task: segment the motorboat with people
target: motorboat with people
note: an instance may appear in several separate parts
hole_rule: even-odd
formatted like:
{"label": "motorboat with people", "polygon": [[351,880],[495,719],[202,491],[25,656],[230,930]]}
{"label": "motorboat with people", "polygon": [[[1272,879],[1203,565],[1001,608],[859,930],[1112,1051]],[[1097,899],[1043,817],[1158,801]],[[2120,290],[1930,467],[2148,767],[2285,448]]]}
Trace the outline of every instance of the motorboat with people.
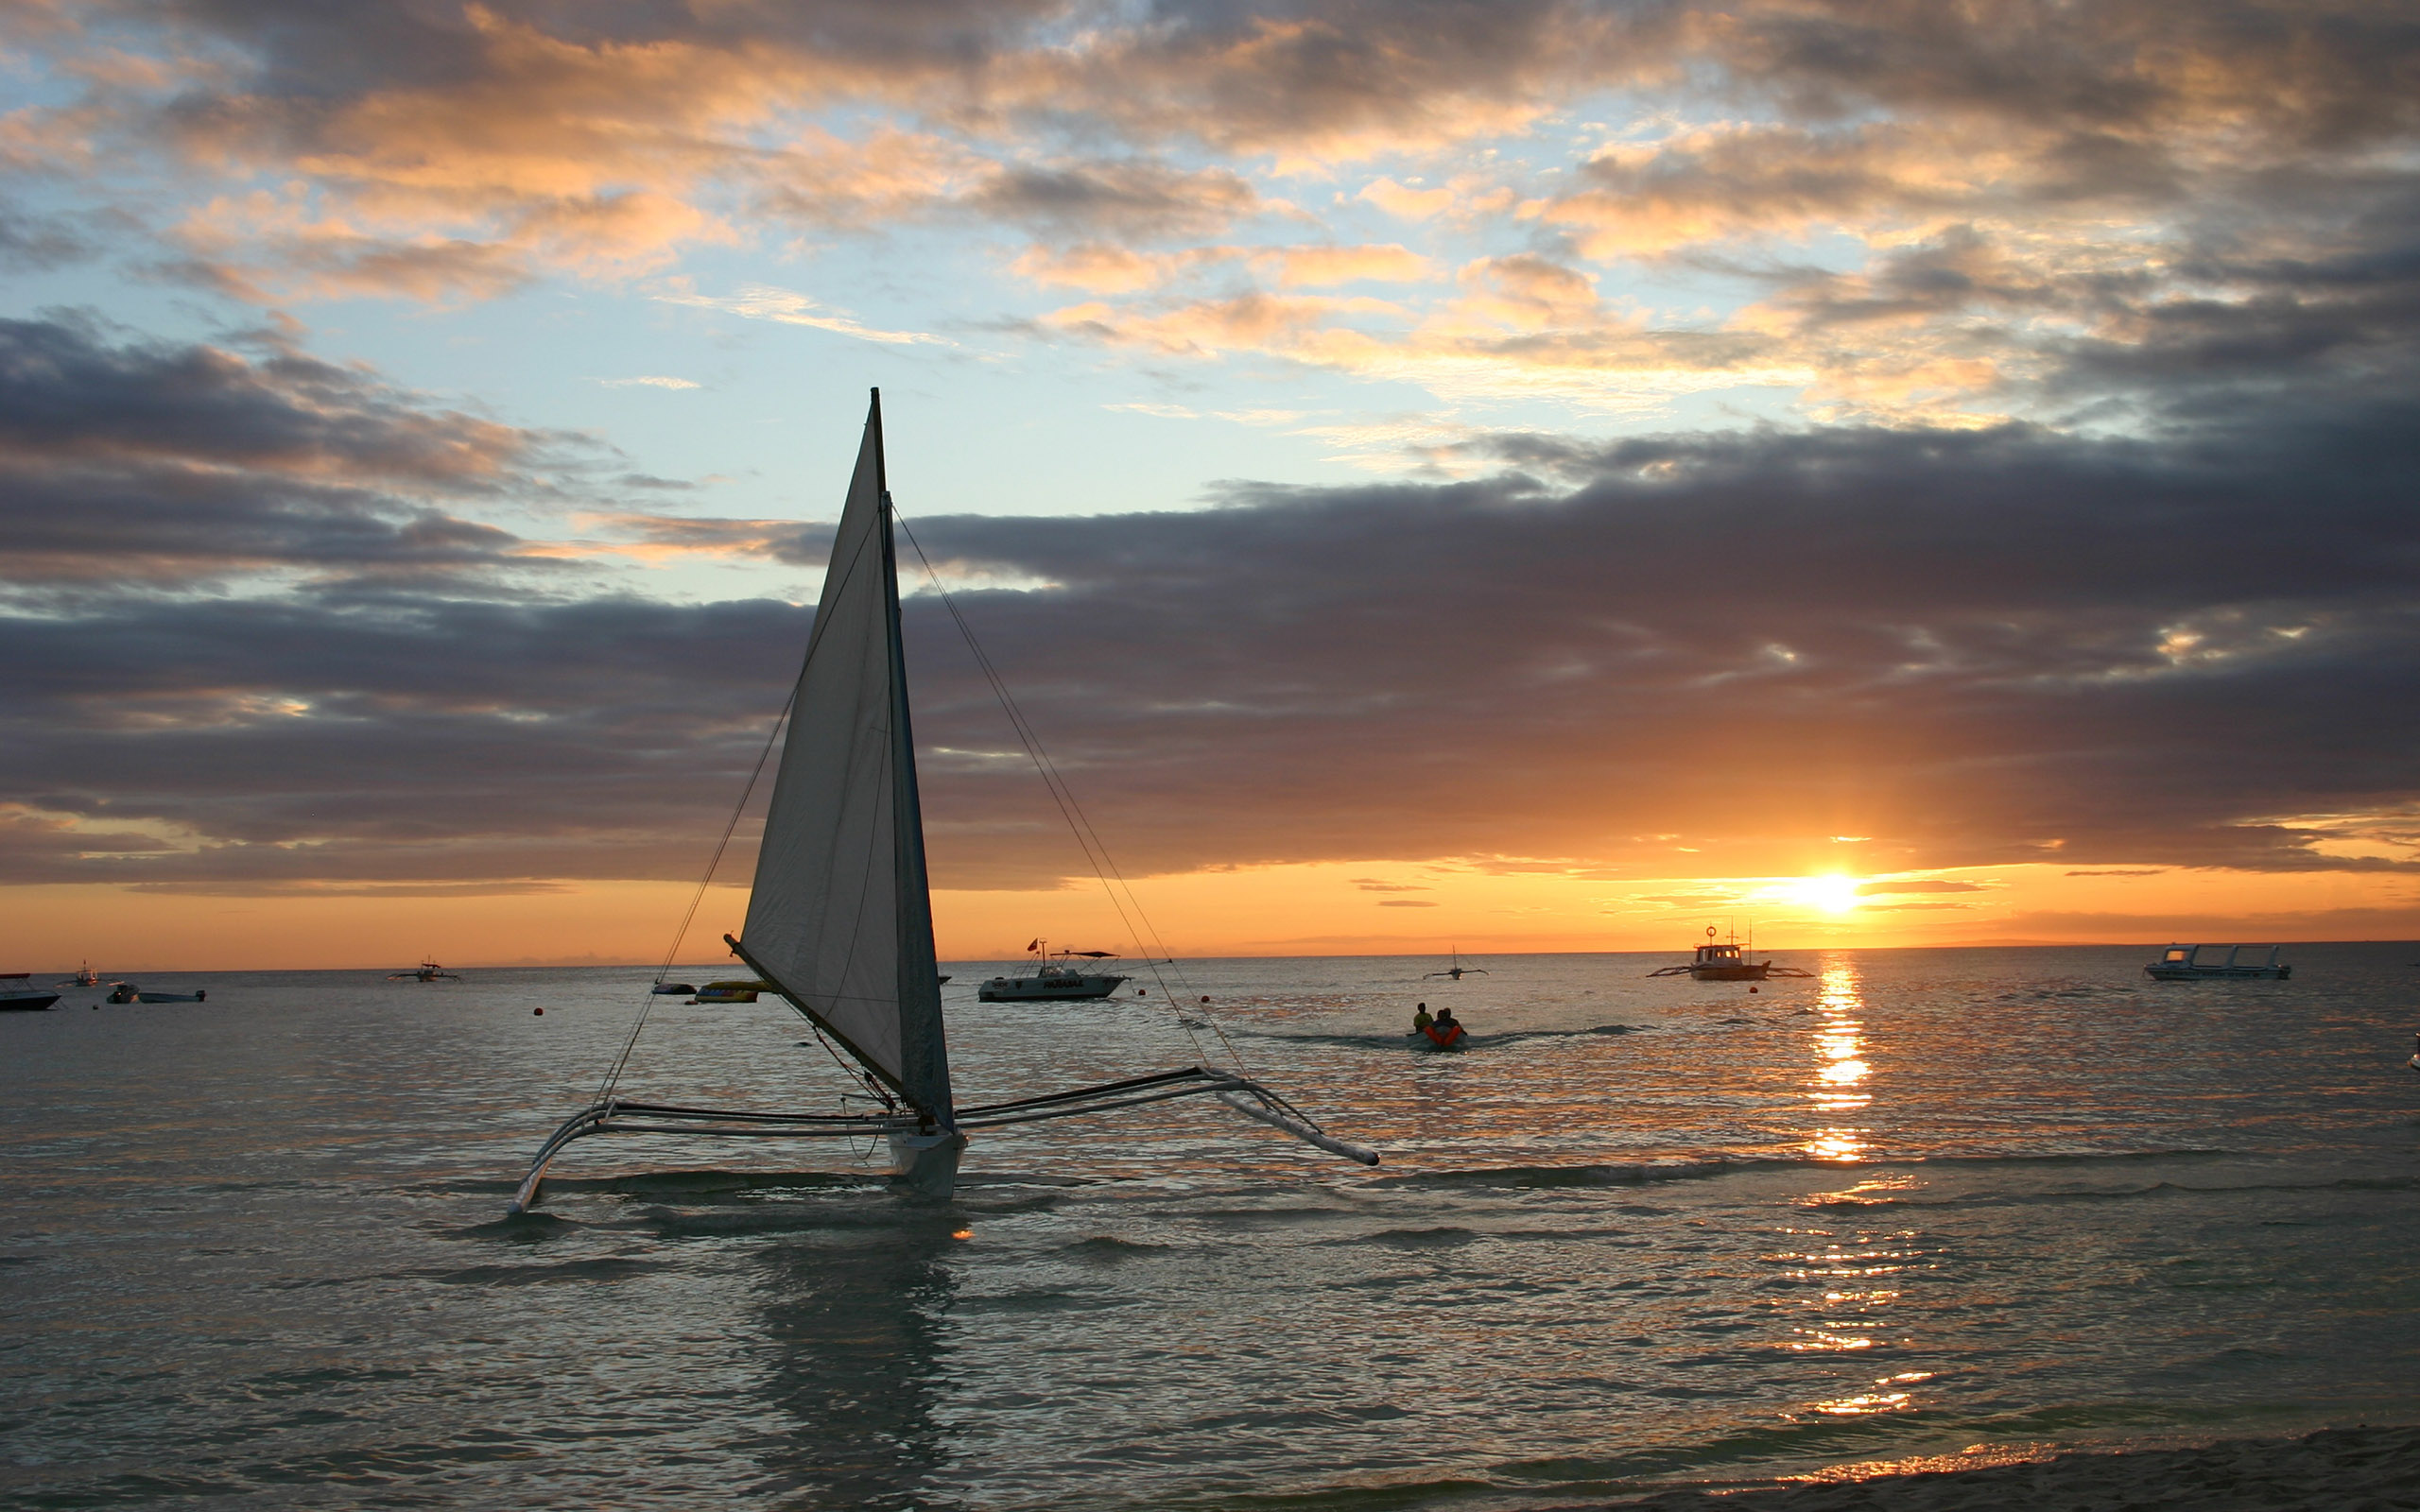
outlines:
{"label": "motorboat with people", "polygon": [[1761,961],[1748,959],[1748,953],[1754,950],[1753,939],[1743,948],[1735,933],[1728,940],[1718,940],[1718,926],[1708,925],[1705,942],[1697,946],[1690,963],[1669,966],[1646,973],[1650,978],[1686,975],[1697,981],[1760,982],[1775,977],[1812,977],[1815,973],[1792,967],[1776,967],[1769,958]]}
{"label": "motorboat with people", "polygon": [[425,959],[415,969],[389,973],[388,980],[392,981],[411,980],[423,983],[461,980],[458,974],[446,970],[432,960]]}
{"label": "motorboat with people", "polygon": [[39,1011],[52,1008],[59,1000],[59,992],[32,986],[29,972],[0,973],[0,1011]]}
{"label": "motorboat with people", "polygon": [[1047,951],[1046,941],[1038,937],[1026,949],[1041,962],[1033,974],[1020,976],[1001,975],[987,980],[978,987],[977,1001],[986,1003],[1037,1001],[1088,1001],[1107,998],[1131,978],[1097,970],[1091,971],[1070,964],[1076,960],[1099,961],[1117,958],[1116,953],[1098,951]]}
{"label": "motorboat with people", "polygon": [[1412,1027],[1406,1038],[1415,1040],[1412,1049],[1426,1052],[1458,1052],[1466,1048],[1468,1039],[1465,1027],[1456,1019],[1450,1006],[1443,1007],[1432,1016],[1425,1002],[1417,1004]]}
{"label": "motorboat with people", "polygon": [[2282,946],[2246,945],[2170,944],[2163,950],[2160,959],[2145,966],[2145,973],[2156,981],[2178,981],[2226,979],[2261,979],[2283,980],[2290,977],[2291,966],[2281,961]]}

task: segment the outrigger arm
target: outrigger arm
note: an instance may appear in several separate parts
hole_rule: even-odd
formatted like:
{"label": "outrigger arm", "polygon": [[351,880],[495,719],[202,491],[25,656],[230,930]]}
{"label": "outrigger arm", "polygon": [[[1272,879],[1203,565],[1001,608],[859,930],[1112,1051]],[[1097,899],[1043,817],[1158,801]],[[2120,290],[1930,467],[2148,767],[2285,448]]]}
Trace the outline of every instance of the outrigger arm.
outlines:
{"label": "outrigger arm", "polygon": [[[580,1139],[602,1134],[659,1135],[733,1138],[843,1138],[916,1135],[921,1122],[917,1114],[804,1114],[703,1108],[648,1103],[607,1095],[565,1122],[541,1146],[511,1204],[511,1212],[524,1213],[535,1207],[548,1164],[562,1149]],[[1194,1066],[1131,1079],[958,1110],[957,1128],[965,1130],[1100,1113],[1162,1101],[1208,1094],[1234,1110],[1327,1151],[1370,1166],[1379,1164],[1378,1153],[1326,1134],[1316,1123],[1271,1090],[1242,1075]]]}

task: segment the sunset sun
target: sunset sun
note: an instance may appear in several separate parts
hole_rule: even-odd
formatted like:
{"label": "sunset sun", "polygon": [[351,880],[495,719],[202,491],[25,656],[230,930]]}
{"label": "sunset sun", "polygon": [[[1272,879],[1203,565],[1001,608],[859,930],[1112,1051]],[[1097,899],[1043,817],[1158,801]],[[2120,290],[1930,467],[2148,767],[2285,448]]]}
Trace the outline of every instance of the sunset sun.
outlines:
{"label": "sunset sun", "polygon": [[1856,909],[1859,901],[1859,885],[1857,879],[1840,873],[1804,879],[1791,889],[1795,902],[1833,914],[1844,914]]}

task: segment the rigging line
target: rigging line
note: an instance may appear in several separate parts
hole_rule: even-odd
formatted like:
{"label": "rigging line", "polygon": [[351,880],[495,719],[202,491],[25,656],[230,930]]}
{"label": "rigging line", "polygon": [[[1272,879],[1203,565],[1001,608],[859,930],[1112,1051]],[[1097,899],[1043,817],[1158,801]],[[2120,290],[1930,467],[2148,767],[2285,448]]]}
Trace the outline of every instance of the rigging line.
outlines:
{"label": "rigging line", "polygon": [[[660,986],[666,979],[740,821],[748,802],[789,715],[796,697],[795,684],[767,736],[748,780],[685,910],[653,981]],[[658,997],[651,988],[626,1041],[599,1087],[596,1099],[602,1102],[617,1085]]]}
{"label": "rigging line", "polygon": [[[1149,947],[1157,945],[1156,957],[1171,955],[1093,827],[1028,721],[945,587],[894,502],[892,511],[990,686],[1090,866],[1128,931]],[[1175,1005],[1158,965],[1174,963],[1147,954],[1144,962],[1162,989],[1163,1000],[1198,1057],[1207,1057],[1191,1023]],[[1221,1031],[1218,1036],[1240,1069],[1249,1070]],[[1204,1014],[1203,1021],[1218,1033],[1216,1022]],[[1120,899],[1118,885],[1125,886],[1125,899]]]}
{"label": "rigging line", "polygon": [[920,562],[1023,745],[1123,923],[1151,950],[1145,961],[1179,1025],[1199,1053],[1201,1048],[1184,1013],[1197,1012],[1238,1068],[1249,1074],[1249,1067],[1216,1018],[1197,1004],[1177,1007],[1158,966],[1170,965],[1188,996],[1196,995],[1136,896],[1016,702],[953,597],[942,583],[908,523],[893,502],[892,514],[917,554]]}

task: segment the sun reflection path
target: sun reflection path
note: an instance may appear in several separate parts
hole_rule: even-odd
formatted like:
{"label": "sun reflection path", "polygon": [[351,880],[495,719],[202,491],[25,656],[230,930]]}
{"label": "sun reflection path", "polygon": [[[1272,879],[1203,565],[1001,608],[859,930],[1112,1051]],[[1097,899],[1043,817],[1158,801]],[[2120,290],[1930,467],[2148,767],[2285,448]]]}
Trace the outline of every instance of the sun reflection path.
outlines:
{"label": "sun reflection path", "polygon": [[1871,1095],[1862,1090],[1871,1069],[1862,1057],[1860,1015],[1864,1009],[1856,969],[1843,960],[1825,961],[1821,977],[1815,1046],[1818,1061],[1808,1096],[1819,1124],[1805,1148],[1808,1155],[1820,1160],[1852,1162],[1866,1158],[1868,1129],[1849,1124],[1848,1116],[1871,1105]]}

